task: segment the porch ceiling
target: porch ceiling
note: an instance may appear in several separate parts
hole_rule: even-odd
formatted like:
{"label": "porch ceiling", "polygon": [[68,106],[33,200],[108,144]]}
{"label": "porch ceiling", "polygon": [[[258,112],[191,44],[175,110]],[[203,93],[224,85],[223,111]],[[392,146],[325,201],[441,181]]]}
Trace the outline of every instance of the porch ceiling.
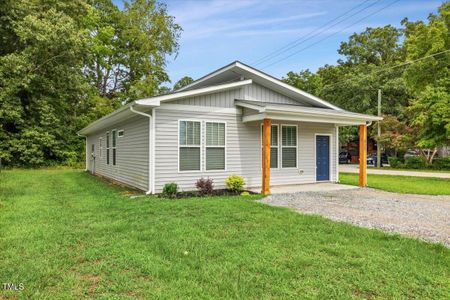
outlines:
{"label": "porch ceiling", "polygon": [[342,110],[336,110],[324,108],[313,108],[296,105],[264,102],[259,101],[241,100],[236,99],[235,102],[235,106],[243,107],[252,110],[252,113],[243,115],[243,123],[247,122],[260,121],[266,118],[277,120],[300,121],[305,122],[326,123],[330,123],[344,126],[347,125],[364,125],[373,121],[383,120],[381,117],[355,113]]}

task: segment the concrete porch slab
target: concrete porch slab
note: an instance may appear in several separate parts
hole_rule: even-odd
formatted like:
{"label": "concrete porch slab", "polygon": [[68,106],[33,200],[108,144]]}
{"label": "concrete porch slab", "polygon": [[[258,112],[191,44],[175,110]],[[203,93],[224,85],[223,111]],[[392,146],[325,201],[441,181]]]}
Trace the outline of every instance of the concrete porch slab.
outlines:
{"label": "concrete porch slab", "polygon": [[[347,190],[358,189],[358,187],[356,186],[347,185],[329,182],[324,182],[322,183],[303,184],[291,185],[285,185],[275,186],[271,187],[271,194],[284,194],[302,192],[323,192],[343,190]],[[250,191],[258,193],[262,192],[260,187],[259,187],[257,188],[251,188]]]}

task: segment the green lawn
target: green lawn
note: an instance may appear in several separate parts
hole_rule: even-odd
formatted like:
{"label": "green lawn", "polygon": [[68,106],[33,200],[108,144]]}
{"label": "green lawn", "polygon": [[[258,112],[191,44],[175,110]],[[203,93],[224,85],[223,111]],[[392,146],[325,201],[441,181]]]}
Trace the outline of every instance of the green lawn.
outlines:
{"label": "green lawn", "polygon": [[[450,179],[445,179],[429,177],[419,177],[405,176],[389,175],[367,174],[367,182],[369,187],[375,188],[387,191],[403,193],[408,193],[432,195],[450,195]],[[358,185],[359,175],[351,173],[340,173],[339,177],[340,183],[352,185]]]}
{"label": "green lawn", "polygon": [[345,299],[448,299],[449,293],[450,250],[442,246],[331,221],[317,216],[301,215],[287,209],[272,207],[254,202],[259,196],[166,200],[153,197],[128,198],[126,190],[109,185],[81,171],[59,170],[4,171],[0,175],[0,224],[1,282],[23,283],[25,288],[22,292],[0,292],[0,298],[41,299],[81,299],[85,298],[120,299],[178,299],[182,298],[208,299],[250,298],[257,299],[290,298]]}
{"label": "green lawn", "polygon": [[450,170],[442,170],[424,169],[415,169],[397,168],[393,168],[388,166],[384,166],[380,168],[369,166],[368,168],[376,170],[389,170],[398,171],[417,172],[438,173],[450,173]]}

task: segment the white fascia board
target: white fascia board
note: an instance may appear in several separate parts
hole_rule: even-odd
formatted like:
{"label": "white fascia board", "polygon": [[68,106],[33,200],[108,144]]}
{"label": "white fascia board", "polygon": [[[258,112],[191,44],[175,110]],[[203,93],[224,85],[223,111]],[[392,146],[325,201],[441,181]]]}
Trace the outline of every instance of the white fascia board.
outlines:
{"label": "white fascia board", "polygon": [[260,121],[266,118],[269,118],[275,120],[294,121],[319,123],[338,124],[343,126],[348,125],[362,125],[367,124],[368,120],[364,119],[352,118],[341,116],[343,117],[318,116],[313,116],[313,115],[294,113],[296,114],[282,113],[276,113],[264,112],[262,113],[246,116],[242,119],[244,123],[255,121]]}
{"label": "white fascia board", "polygon": [[235,104],[241,107],[248,108],[260,112],[260,113],[265,111],[265,107],[251,104],[249,103],[239,102]]}
{"label": "white fascia board", "polygon": [[264,112],[269,113],[290,114],[294,113],[298,113],[304,115],[319,116],[317,117],[323,116],[335,118],[343,118],[347,119],[352,118],[359,120],[372,121],[378,121],[383,119],[382,117],[360,114],[349,112],[343,112],[341,111],[338,113],[332,111],[326,112],[328,111],[313,111],[306,108],[298,107],[292,107],[290,111],[288,111],[284,108],[277,107],[271,106],[266,106]]}
{"label": "white fascia board", "polygon": [[236,82],[225,84],[190,90],[166,95],[158,96],[146,99],[137,100],[135,104],[144,105],[159,106],[162,102],[174,100],[182,98],[198,96],[222,91],[231,89],[235,89],[252,83],[252,79],[247,79],[249,80],[244,80]]}
{"label": "white fascia board", "polygon": [[178,91],[180,92],[190,88],[204,81],[214,77],[222,73],[227,71],[236,66],[237,62],[234,62],[213,72],[204,76],[197,80],[177,90]]}
{"label": "white fascia board", "polygon": [[81,134],[81,135],[85,134],[91,130],[92,129],[93,129],[99,125],[112,117],[113,117],[124,111],[128,110],[134,103],[135,102],[132,102],[125,105],[111,113],[91,123],[87,126],[77,132],[77,134]]}

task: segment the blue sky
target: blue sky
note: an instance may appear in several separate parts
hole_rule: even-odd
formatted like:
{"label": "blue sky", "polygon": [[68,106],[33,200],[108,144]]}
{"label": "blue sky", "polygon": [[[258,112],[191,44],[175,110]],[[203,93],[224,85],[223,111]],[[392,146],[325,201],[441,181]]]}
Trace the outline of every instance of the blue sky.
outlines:
{"label": "blue sky", "polygon": [[[173,84],[185,74],[195,79],[235,60],[240,60],[281,79],[289,70],[297,71],[308,68],[314,70],[325,64],[335,64],[339,56],[337,50],[341,41],[345,41],[352,33],[361,31],[368,27],[383,26],[389,24],[400,27],[400,21],[405,17],[411,20],[425,20],[430,12],[436,12],[442,1],[427,0],[401,0],[373,15],[369,16],[396,0],[370,0],[365,1],[347,0],[209,0],[164,0],[168,7],[169,14],[174,16],[183,29],[180,41],[180,50],[177,58],[171,58],[168,67],[168,72]],[[312,32],[316,32],[315,36],[269,61],[256,64],[254,62],[293,41],[310,37]],[[324,28],[326,23],[358,5],[361,6]],[[367,9],[361,10],[370,5]]]}

